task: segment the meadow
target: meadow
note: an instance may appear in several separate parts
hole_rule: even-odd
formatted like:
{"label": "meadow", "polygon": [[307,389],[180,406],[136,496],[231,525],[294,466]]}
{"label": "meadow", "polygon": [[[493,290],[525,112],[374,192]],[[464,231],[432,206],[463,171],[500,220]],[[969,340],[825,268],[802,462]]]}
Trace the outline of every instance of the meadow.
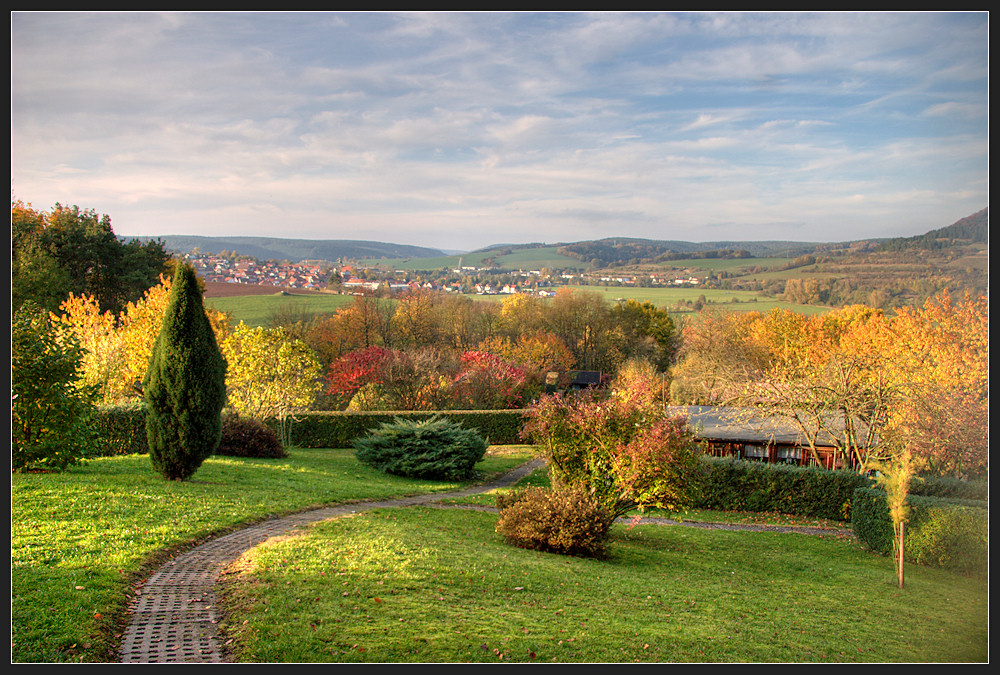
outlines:
{"label": "meadow", "polygon": [[234,295],[223,297],[205,297],[205,304],[213,309],[230,314],[235,325],[241,321],[251,327],[268,326],[274,317],[279,316],[309,318],[328,313],[333,313],[353,302],[353,296],[333,294],[302,294],[292,291],[284,294],[280,292],[271,294]]}
{"label": "meadow", "polygon": [[[681,662],[984,662],[988,660],[988,585],[932,568],[908,567],[906,588],[896,588],[891,559],[868,554],[851,537],[708,530],[674,526],[616,524],[608,560],[573,558],[512,548],[493,530],[497,515],[489,511],[414,507],[376,510],[326,522],[251,550],[234,564],[221,591],[227,617],[223,629],[237,662],[462,662],[466,661]],[[12,662],[113,661],[132,587],[171,555],[203,539],[264,518],[328,504],[452,490],[466,485],[390,477],[358,463],[350,450],[294,450],[282,460],[211,457],[189,482],[167,482],[154,472],[146,456],[99,458],[62,473],[12,474]],[[476,466],[481,478],[513,467],[535,454],[529,446],[500,446]],[[714,520],[710,512],[690,518]],[[528,482],[545,482],[537,473]]]}

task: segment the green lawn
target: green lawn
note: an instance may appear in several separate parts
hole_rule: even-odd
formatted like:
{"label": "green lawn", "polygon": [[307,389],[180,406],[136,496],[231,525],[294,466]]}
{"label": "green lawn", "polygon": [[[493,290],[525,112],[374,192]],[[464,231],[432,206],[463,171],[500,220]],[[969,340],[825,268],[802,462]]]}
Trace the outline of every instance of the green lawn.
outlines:
{"label": "green lawn", "polygon": [[[678,526],[616,526],[610,559],[600,562],[525,551],[505,545],[494,531],[495,512],[415,507],[379,510],[321,524],[301,536],[256,548],[240,562],[225,592],[231,646],[243,661],[500,661],[634,661],[858,661],[891,662],[986,661],[988,657],[988,585],[929,568],[908,566],[906,589],[895,588],[891,560],[866,553],[852,540],[843,538],[696,530]],[[131,587],[165,559],[166,552],[245,523],[322,504],[455,489],[461,485],[389,477],[358,463],[349,450],[295,450],[284,460],[210,458],[187,483],[162,481],[144,456],[97,459],[59,474],[12,474],[12,662],[98,661],[114,659]],[[485,475],[510,468],[531,457],[530,447],[495,448],[477,468]]]}
{"label": "green lawn", "polygon": [[253,662],[883,662],[985,662],[988,657],[988,593],[979,583],[927,568],[909,568],[906,589],[895,587],[891,559],[872,556],[852,540],[808,535],[701,530],[679,526],[615,526],[609,559],[601,561],[521,550],[506,545],[494,531],[495,513],[419,508],[381,510],[325,522],[296,537],[258,547],[234,565],[223,590],[223,607],[231,614],[223,627],[240,661]]}
{"label": "green lawn", "polygon": [[[131,584],[163,556],[161,552],[238,525],[318,505],[455,489],[462,484],[412,480],[388,476],[357,462],[350,450],[292,450],[288,459],[270,460],[215,457],[208,459],[189,482],[167,482],[154,472],[147,455],[96,459],[62,473],[12,474],[11,508],[12,660],[16,662],[98,661],[114,657],[113,648]],[[519,454],[492,452],[476,468],[484,472],[504,471],[530,458],[523,449]]]}

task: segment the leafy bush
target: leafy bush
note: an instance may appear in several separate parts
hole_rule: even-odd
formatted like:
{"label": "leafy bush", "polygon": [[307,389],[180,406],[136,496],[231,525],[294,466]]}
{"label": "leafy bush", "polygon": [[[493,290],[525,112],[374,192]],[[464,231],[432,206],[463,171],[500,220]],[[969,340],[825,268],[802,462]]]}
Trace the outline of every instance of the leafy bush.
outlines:
{"label": "leafy bush", "polygon": [[603,508],[580,487],[560,487],[556,488],[530,488],[521,492],[497,495],[497,504],[502,512],[495,529],[509,544],[522,548],[575,556],[600,558],[605,557],[611,526],[614,521],[612,514]]}
{"label": "leafy bush", "polygon": [[978,508],[960,504],[934,504],[926,503],[918,509],[913,524],[908,526],[905,545],[907,558],[918,564],[944,568],[963,575],[987,578],[989,566],[988,542],[989,538],[988,509]]}
{"label": "leafy bush", "polygon": [[398,418],[390,423],[384,423],[381,428],[367,436],[355,439],[353,443],[358,460],[387,473],[409,477],[448,480],[463,480],[472,476],[474,465],[482,459],[489,444],[474,430],[465,428],[446,419],[432,419],[419,421]]}
{"label": "leafy bush", "polygon": [[[912,496],[907,499],[911,513],[905,531],[905,559],[914,563],[943,568],[960,574],[985,578],[988,574],[988,509],[983,502]],[[852,530],[860,542],[871,551],[883,555],[891,554],[893,543],[893,529],[884,491],[863,487],[855,491],[852,512]]]}
{"label": "leafy bush", "polygon": [[554,486],[579,487],[591,494],[600,506],[616,517],[632,509],[656,506],[675,508],[686,505],[690,470],[695,467],[695,442],[684,421],[666,419],[655,382],[638,378],[609,394],[592,392],[564,397],[558,394],[543,396],[526,410],[523,434],[541,448],[550,466]]}
{"label": "leafy bush", "polygon": [[27,301],[14,314],[11,329],[11,470],[46,469],[60,470],[76,463],[96,450],[96,436],[89,423],[97,390],[82,383],[82,349],[73,335],[60,335],[46,313],[31,301]]}
{"label": "leafy bush", "polygon": [[963,480],[958,478],[943,476],[928,476],[915,480],[909,490],[910,494],[915,495],[933,497],[968,499],[977,500],[988,500],[989,492],[989,480]]}
{"label": "leafy bush", "polygon": [[261,421],[251,418],[233,416],[225,418],[223,422],[220,443],[214,454],[218,455],[238,457],[271,458],[282,458],[288,456],[277,433]]}

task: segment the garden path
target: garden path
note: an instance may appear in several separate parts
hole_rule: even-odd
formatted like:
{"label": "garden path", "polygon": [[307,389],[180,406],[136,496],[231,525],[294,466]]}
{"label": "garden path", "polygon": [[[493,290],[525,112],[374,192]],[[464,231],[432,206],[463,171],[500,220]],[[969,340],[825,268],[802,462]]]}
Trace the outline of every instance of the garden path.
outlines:
{"label": "garden path", "polygon": [[[441,500],[481,493],[513,484],[544,464],[537,459],[520,466],[491,482],[452,492],[413,496],[387,500],[336,505],[298,513],[258,523],[211,540],[173,558],[158,569],[141,585],[130,607],[130,623],[124,634],[120,654],[121,663],[227,663],[226,650],[217,630],[217,624],[221,617],[214,588],[224,569],[246,551],[273,537],[286,534],[293,529],[321,521],[377,508],[419,505],[454,508],[489,508],[444,505]],[[638,522],[710,528],[803,533],[829,535],[837,531],[805,527],[701,523],[644,517]]]}

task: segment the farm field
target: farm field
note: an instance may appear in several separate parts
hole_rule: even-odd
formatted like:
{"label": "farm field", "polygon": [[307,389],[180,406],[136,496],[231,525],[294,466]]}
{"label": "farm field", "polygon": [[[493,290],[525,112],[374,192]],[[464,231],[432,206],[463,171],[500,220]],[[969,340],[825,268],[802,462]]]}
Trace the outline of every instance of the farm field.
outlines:
{"label": "farm field", "polygon": [[632,299],[642,302],[649,302],[658,307],[673,308],[680,302],[695,301],[703,295],[708,305],[735,311],[757,311],[766,312],[774,308],[786,309],[808,315],[827,312],[831,308],[818,306],[789,303],[773,298],[763,297],[752,291],[740,291],[691,287],[653,287],[649,288],[635,287],[590,286],[569,286],[574,289],[599,293],[611,301],[619,299]]}
{"label": "farm field", "polygon": [[242,322],[252,327],[267,326],[275,315],[311,317],[328,313],[332,313],[353,302],[353,296],[328,293],[311,293],[294,290],[284,293],[280,292],[267,294],[239,295],[232,295],[225,297],[212,297],[206,294],[205,304],[219,311],[229,314],[234,324]]}

